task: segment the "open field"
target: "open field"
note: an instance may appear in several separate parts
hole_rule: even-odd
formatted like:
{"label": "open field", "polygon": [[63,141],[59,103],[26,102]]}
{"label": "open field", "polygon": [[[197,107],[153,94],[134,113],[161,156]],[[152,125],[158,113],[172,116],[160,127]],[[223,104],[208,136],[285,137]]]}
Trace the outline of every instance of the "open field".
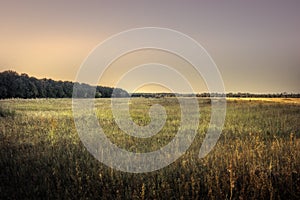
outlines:
{"label": "open field", "polygon": [[[170,165],[160,170],[143,174],[134,174],[122,172],[112,169],[97,161],[85,148],[81,142],[75,128],[71,109],[72,103],[71,99],[37,99],[31,100],[11,99],[0,101],[1,110],[0,129],[0,199],[22,199],[47,197],[53,199],[202,199],[300,199],[300,108],[299,99],[268,101],[229,99],[227,103],[227,112],[225,124],[222,134],[217,144],[211,152],[203,159],[198,159],[198,153],[210,120],[210,101],[206,99],[199,99],[200,113],[200,123],[197,136],[186,154]],[[118,128],[110,111],[110,99],[96,99],[96,113],[103,129],[109,139],[119,146],[129,151],[140,152],[152,151],[167,144],[174,136],[179,127],[180,119],[180,109],[176,98],[162,98],[158,99],[136,98],[131,100],[130,111],[133,119],[137,124],[146,125],[150,120],[148,113],[149,107],[157,102],[165,107],[168,115],[164,128],[156,135],[147,139],[139,139],[123,134]],[[292,101],[299,103],[288,103]]]}
{"label": "open field", "polygon": [[227,98],[228,101],[240,100],[249,101],[255,101],[270,102],[287,103],[296,104],[300,104],[300,98]]}

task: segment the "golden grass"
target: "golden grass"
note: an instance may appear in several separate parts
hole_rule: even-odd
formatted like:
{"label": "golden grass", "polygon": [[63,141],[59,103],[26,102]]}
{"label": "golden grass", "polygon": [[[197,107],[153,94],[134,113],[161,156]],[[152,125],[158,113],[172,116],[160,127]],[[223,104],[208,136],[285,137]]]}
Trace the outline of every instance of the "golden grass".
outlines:
{"label": "golden grass", "polygon": [[241,98],[231,97],[227,97],[229,98],[225,98],[229,101],[239,100],[242,101],[259,101],[270,102],[287,103],[296,104],[300,104],[300,98]]}
{"label": "golden grass", "polygon": [[[76,131],[71,108],[71,99],[58,99],[24,100],[0,100],[2,107],[15,111],[15,116],[0,117],[0,199],[40,199],[46,197],[52,199],[222,199],[300,199],[300,105],[295,103],[282,103],[285,101],[273,102],[253,100],[249,101],[234,99],[228,101],[226,119],[222,135],[213,150],[203,159],[198,159],[198,153],[207,129],[210,118],[210,102],[206,99],[199,99],[200,113],[200,124],[197,135],[192,145],[186,154],[170,165],[160,170],[143,174],[131,174],[112,169],[101,163],[92,156],[82,144]],[[113,143],[129,151],[144,152],[155,150],[168,143],[180,126],[180,108],[175,98],[155,99],[136,98],[131,101],[130,110],[133,120],[137,123],[145,126],[149,121],[149,106],[158,103],[166,107],[168,118],[166,124],[160,133],[148,139],[143,140],[129,136],[121,132],[114,121],[110,109],[110,101],[106,99],[96,99],[96,113],[99,118],[99,122],[107,136]]]}

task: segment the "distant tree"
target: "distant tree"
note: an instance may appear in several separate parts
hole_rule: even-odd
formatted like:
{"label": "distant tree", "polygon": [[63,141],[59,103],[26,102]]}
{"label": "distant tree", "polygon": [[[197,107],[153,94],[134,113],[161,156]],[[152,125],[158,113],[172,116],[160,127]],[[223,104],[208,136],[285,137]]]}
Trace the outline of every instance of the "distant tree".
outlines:
{"label": "distant tree", "polygon": [[15,82],[15,81],[18,77],[18,74],[16,72],[9,70],[10,71],[5,71],[1,73],[0,80],[0,82],[2,87],[6,88],[6,98],[11,98],[15,96],[15,92],[17,88],[16,88],[17,86]]}
{"label": "distant tree", "polygon": [[7,97],[7,91],[6,87],[2,86],[0,86],[0,99],[3,99]]}
{"label": "distant tree", "polygon": [[95,95],[95,98],[101,98],[101,96],[102,96],[100,92],[97,91]]}

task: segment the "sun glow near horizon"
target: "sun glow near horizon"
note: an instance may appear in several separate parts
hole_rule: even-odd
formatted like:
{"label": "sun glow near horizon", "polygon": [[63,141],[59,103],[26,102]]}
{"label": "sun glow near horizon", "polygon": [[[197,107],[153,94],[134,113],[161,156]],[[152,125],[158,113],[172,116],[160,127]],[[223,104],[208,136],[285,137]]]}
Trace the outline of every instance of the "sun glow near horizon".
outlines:
{"label": "sun glow near horizon", "polygon": [[[243,2],[225,2],[221,1],[213,2],[191,1],[185,5],[181,1],[147,2],[133,1],[130,5],[126,2],[105,2],[57,1],[45,2],[30,0],[28,2],[10,1],[2,2],[0,8],[1,42],[0,53],[0,71],[12,70],[40,78],[51,78],[55,80],[63,80],[74,81],[81,65],[93,49],[100,43],[114,34],[133,28],[149,26],[165,27],[180,31],[190,36],[202,45],[212,57],[219,69],[223,78],[226,91],[234,92],[271,93],[290,92],[299,93],[300,62],[298,53],[300,49],[299,37],[300,33],[300,3],[293,1],[276,1],[271,4],[259,1]],[[180,71],[191,80],[196,87],[195,91],[205,91],[206,86],[201,77],[195,75],[187,64],[171,55],[166,53],[146,51],[148,52],[136,52],[135,57],[129,53],[127,58],[121,58],[111,65],[99,83],[106,86],[113,86],[122,72],[141,63],[162,62]],[[153,87],[154,92],[163,90],[161,88]]]}

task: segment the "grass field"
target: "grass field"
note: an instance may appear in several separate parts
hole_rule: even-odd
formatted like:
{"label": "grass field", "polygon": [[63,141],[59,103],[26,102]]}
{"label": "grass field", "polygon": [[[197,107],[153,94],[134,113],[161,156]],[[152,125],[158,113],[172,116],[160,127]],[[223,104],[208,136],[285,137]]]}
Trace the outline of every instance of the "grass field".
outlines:
{"label": "grass field", "polygon": [[[229,99],[227,103],[227,112],[223,132],[216,146],[205,158],[201,159],[197,157],[210,120],[210,101],[206,99],[199,99],[201,117],[197,136],[186,154],[167,167],[157,171],[141,174],[126,173],[112,169],[96,160],[85,148],[81,142],[75,128],[72,112],[72,99],[39,99],[31,100],[11,99],[0,101],[0,199],[27,199],[46,197],[50,199],[197,199],[300,199],[300,108],[299,99],[268,101]],[[130,111],[133,119],[137,124],[145,125],[151,121],[147,113],[150,106],[156,103],[165,106],[168,116],[164,128],[156,135],[147,139],[139,139],[126,135],[119,130],[112,116],[109,99],[96,99],[96,111],[100,123],[108,138],[120,147],[129,151],[140,152],[153,151],[168,143],[178,130],[180,119],[179,113],[180,109],[176,98],[166,98],[156,99],[136,98],[131,100]]]}

